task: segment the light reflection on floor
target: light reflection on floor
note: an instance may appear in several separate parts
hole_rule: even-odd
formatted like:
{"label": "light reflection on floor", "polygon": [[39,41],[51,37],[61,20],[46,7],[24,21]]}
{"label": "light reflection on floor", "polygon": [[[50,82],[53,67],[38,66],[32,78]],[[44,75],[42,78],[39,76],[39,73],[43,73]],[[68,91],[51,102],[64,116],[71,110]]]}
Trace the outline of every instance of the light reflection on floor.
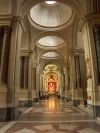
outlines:
{"label": "light reflection on floor", "polygon": [[[89,115],[81,111],[69,104],[64,101],[66,100],[59,99],[52,97],[47,98],[49,99],[42,100],[38,103],[37,103],[31,108],[25,111],[26,113],[23,112],[22,114],[17,121],[10,123],[9,122],[6,126],[6,122],[4,127],[1,126],[0,131],[0,133],[100,133],[100,125],[96,123],[96,121],[92,118],[88,116]],[[6,132],[1,132],[4,131]]]}
{"label": "light reflection on floor", "polygon": [[48,107],[49,111],[53,112],[56,111],[56,102],[54,98],[52,98],[48,100]]}
{"label": "light reflection on floor", "polygon": [[[61,111],[63,108],[63,102],[65,102],[52,96],[50,97],[45,101],[44,102],[45,109],[48,110],[48,111],[54,113],[52,112]],[[42,104],[43,104],[43,103],[42,102]]]}

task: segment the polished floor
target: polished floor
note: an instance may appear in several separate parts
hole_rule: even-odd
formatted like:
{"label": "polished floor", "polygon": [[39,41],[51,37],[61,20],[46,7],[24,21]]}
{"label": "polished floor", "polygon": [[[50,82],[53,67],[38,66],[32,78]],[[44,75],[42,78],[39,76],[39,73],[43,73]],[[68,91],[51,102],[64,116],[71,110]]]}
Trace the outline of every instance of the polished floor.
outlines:
{"label": "polished floor", "polygon": [[29,108],[20,108],[21,115],[20,116],[16,121],[14,121],[7,123],[0,123],[0,133],[100,133],[100,125],[99,121],[94,120],[93,118],[88,115],[88,114],[81,110],[72,106],[71,103],[66,102],[65,100],[59,99],[52,97],[49,98],[45,100],[42,100],[39,102],[33,105],[33,107]]}

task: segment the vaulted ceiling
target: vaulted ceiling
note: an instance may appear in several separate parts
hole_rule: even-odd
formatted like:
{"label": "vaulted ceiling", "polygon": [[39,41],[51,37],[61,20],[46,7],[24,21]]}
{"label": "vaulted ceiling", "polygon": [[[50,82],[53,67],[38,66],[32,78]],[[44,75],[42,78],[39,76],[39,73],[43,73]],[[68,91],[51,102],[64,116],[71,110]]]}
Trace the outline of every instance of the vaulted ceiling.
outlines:
{"label": "vaulted ceiling", "polygon": [[[73,13],[72,8],[67,5],[61,2],[52,1],[56,3],[52,4],[49,4],[45,2],[42,2],[32,7],[30,11],[30,16],[34,24],[35,22],[37,25],[49,28],[58,27],[65,24],[69,22],[72,17]],[[48,2],[50,2],[49,0]]]}
{"label": "vaulted ceiling", "polygon": [[[27,43],[28,47],[26,48],[33,50],[33,51],[36,50],[36,55],[38,59],[38,60],[45,59],[51,59],[50,61],[55,59],[60,60],[64,63],[68,61],[71,51],[76,47],[77,39],[77,34],[80,21],[84,16],[90,9],[90,8],[87,9],[85,5],[86,4],[86,0],[80,2],[80,0],[55,0],[25,0],[19,14],[21,15],[23,19],[22,19],[24,27],[26,28],[26,30],[25,34],[29,33],[28,34],[28,39],[31,40]],[[90,0],[88,0],[87,4],[89,4]],[[25,37],[24,40],[23,42],[25,42]],[[79,41],[78,45],[80,43]]]}

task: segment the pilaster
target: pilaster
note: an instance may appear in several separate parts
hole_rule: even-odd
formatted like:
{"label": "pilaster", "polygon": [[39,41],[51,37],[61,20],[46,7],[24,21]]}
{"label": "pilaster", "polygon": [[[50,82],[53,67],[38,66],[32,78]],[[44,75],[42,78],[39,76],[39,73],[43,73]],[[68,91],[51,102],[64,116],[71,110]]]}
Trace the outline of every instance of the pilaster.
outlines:
{"label": "pilaster", "polygon": [[18,110],[19,102],[19,88],[20,82],[19,84],[20,79],[19,81],[20,75],[20,52],[21,40],[22,30],[20,25],[21,19],[20,17],[13,17],[12,22],[11,29],[12,27],[11,32],[11,41],[10,45],[9,58],[8,73],[8,79],[7,94],[7,115],[6,120],[12,120],[17,118],[19,114]]}
{"label": "pilaster", "polygon": [[[81,30],[83,34],[84,47],[85,51],[85,57],[87,72],[87,103],[91,108],[89,113],[92,115],[96,116],[100,115],[98,110],[100,109],[100,103],[99,96],[100,88],[98,73],[98,65],[97,61],[98,62],[96,50],[96,40],[99,44],[100,42],[100,41],[97,36],[99,36],[95,31],[95,27],[96,25],[100,25],[100,14],[98,13],[94,14],[89,14],[87,17],[86,15],[84,23],[81,27]],[[97,48],[98,50],[100,49],[98,48]],[[97,2],[96,0],[95,2]],[[100,44],[99,45],[100,47]],[[100,54],[100,51],[99,52]]]}
{"label": "pilaster", "polygon": [[83,78],[83,75],[85,77],[85,61],[83,60],[84,58],[84,53],[82,49],[77,49],[74,51],[75,59],[74,57],[75,61],[75,78],[76,78],[74,87],[75,87],[73,91],[73,99],[72,97],[73,101],[73,104],[76,106],[83,104],[84,106],[84,94],[87,92],[84,92],[85,86],[84,88],[85,78]]}
{"label": "pilaster", "polygon": [[1,31],[0,41],[1,39],[0,46],[1,44],[0,49],[0,102],[1,100],[0,105],[0,121],[4,121],[6,118],[6,110],[7,106],[6,101],[7,85],[7,81],[8,67],[9,52],[10,40],[10,26],[4,25],[1,26],[1,29],[2,33]]}

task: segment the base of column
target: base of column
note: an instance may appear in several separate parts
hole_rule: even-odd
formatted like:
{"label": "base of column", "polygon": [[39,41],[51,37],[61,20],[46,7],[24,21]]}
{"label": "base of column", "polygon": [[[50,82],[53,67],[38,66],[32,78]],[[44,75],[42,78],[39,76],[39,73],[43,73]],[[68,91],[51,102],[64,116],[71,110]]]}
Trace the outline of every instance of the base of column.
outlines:
{"label": "base of column", "polygon": [[9,107],[5,110],[7,110],[6,117],[6,121],[15,120],[18,118],[19,114],[19,107]]}
{"label": "base of column", "polygon": [[39,98],[33,98],[33,103],[39,102]]}
{"label": "base of column", "polygon": [[7,108],[0,108],[0,122],[8,121],[15,120],[18,118],[19,114],[19,108],[17,107],[9,107]]}
{"label": "base of column", "polygon": [[100,117],[100,105],[94,105],[96,106],[92,105],[88,105],[89,113],[91,115],[95,117]]}
{"label": "base of column", "polygon": [[72,102],[74,106],[76,106],[80,105],[80,100],[79,99],[75,100],[77,99],[73,99]]}
{"label": "base of column", "polygon": [[100,105],[96,106],[94,106],[94,110],[97,111],[95,113],[97,114],[95,115],[100,117]]}
{"label": "base of column", "polygon": [[0,122],[5,121],[6,121],[6,108],[0,108]]}
{"label": "base of column", "polygon": [[19,106],[22,107],[32,107],[33,103],[33,101],[31,100],[23,100],[19,101]]}
{"label": "base of column", "polygon": [[70,97],[65,97],[66,101],[67,102],[73,101],[72,100],[72,98]]}
{"label": "base of column", "polygon": [[5,108],[7,107],[6,100],[7,102],[6,98],[7,88],[5,84],[0,84],[0,121],[5,121],[6,119],[6,113],[7,109]]}

